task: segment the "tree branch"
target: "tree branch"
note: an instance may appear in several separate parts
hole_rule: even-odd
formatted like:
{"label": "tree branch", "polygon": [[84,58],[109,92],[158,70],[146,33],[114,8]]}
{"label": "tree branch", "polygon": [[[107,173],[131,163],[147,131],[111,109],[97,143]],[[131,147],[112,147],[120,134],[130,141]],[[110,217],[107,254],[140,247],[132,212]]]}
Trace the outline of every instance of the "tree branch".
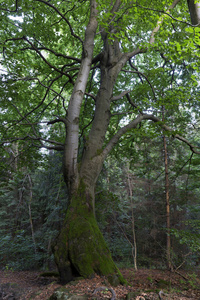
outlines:
{"label": "tree branch", "polygon": [[42,3],[43,3],[48,6],[52,8],[57,12],[68,25],[72,36],[79,40],[83,45],[83,41],[78,35],[77,36],[74,32],[71,24],[67,18],[66,18],[64,14],[63,14],[52,4],[48,1],[40,0],[34,0]]}
{"label": "tree branch", "polygon": [[67,127],[67,119],[62,117],[58,117],[58,118],[51,121],[49,121],[48,120],[47,125],[51,125],[56,123],[60,123],[61,122],[65,124],[65,127]]}
{"label": "tree branch", "polygon": [[93,58],[92,60],[92,64],[96,64],[97,62],[101,61],[101,60],[103,56],[103,52],[100,53]]}
{"label": "tree branch", "polygon": [[119,129],[117,133],[113,136],[104,149],[102,154],[103,158],[107,158],[106,157],[112,149],[118,142],[121,137],[130,129],[136,128],[138,124],[142,122],[144,120],[150,120],[154,122],[154,123],[158,123],[161,128],[171,133],[173,137],[183,142],[188,145],[193,153],[200,154],[200,151],[196,151],[198,150],[196,149],[200,147],[195,146],[192,144],[185,138],[177,134],[173,134],[174,130],[162,122],[160,119],[153,115],[145,114],[141,115],[141,113],[138,117],[125,126]]}
{"label": "tree branch", "polygon": [[103,151],[103,157],[107,158],[106,157],[112,149],[118,142],[119,140],[122,136],[124,134],[130,129],[136,128],[136,127],[142,120],[147,119],[147,115],[139,115],[137,118],[132,121],[127,125],[119,129],[117,133],[113,136],[106,146]]}
{"label": "tree branch", "polygon": [[5,9],[1,7],[0,10],[10,12],[8,13],[12,13],[13,11],[13,13],[17,12],[18,8],[18,4],[19,0],[16,0],[15,3],[15,10],[11,10]]}
{"label": "tree branch", "polygon": [[90,97],[96,102],[96,98],[93,94],[85,92],[85,96],[86,95]]}
{"label": "tree branch", "polygon": [[147,76],[142,73],[143,72],[138,71],[134,71],[122,69],[123,72],[128,73],[133,73],[138,74],[144,77],[150,86],[154,96],[154,99],[156,99],[156,97],[154,89],[151,83],[147,77]]}
{"label": "tree branch", "polygon": [[173,132],[174,130],[165,124],[163,124],[161,120],[158,118],[152,115],[150,115],[148,119],[151,120],[156,123],[159,123],[162,128],[167,131],[172,133],[172,136],[177,139],[183,142],[188,145],[193,153],[200,154],[200,151],[197,151],[196,148],[200,148],[190,143],[187,139],[183,137],[178,134],[173,134]]}
{"label": "tree branch", "polygon": [[67,76],[72,83],[73,83],[72,77],[68,74],[59,69],[51,64],[46,59],[38,49],[29,39],[28,41],[28,38],[24,36],[24,40],[28,42],[31,46],[33,50],[34,49],[37,53],[42,59],[49,67],[54,69],[56,71],[63,75]]}
{"label": "tree branch", "polygon": [[112,97],[111,101],[116,101],[124,97],[125,95],[126,97],[133,108],[138,110],[141,115],[143,115],[143,112],[140,110],[139,109],[137,105],[133,103],[131,99],[129,93],[132,91],[130,90],[126,90],[128,91],[124,91],[120,94],[116,96]]}
{"label": "tree branch", "polygon": [[193,25],[198,26],[200,23],[200,5],[199,1],[191,0],[187,0],[189,10],[190,14],[191,21]]}
{"label": "tree branch", "polygon": [[[197,24],[192,24],[186,21],[183,21],[172,16],[168,11],[167,9],[167,11],[154,9],[152,8],[142,6],[138,4],[137,3],[137,7],[139,7],[145,10],[148,10],[161,13],[168,16],[172,19],[176,21],[187,25],[192,27],[196,27],[199,26],[199,22],[198,24],[196,23]],[[179,1],[180,3],[180,0],[177,0],[177,2],[173,8],[178,4]],[[174,2],[176,2],[175,0]]]}
{"label": "tree branch", "polygon": [[[138,70],[139,69],[135,67],[131,61],[131,59],[129,59],[129,65],[130,65],[132,69],[136,70],[138,72],[140,72]],[[140,73],[138,73],[138,76],[140,79],[143,84],[143,79],[141,77]]]}
{"label": "tree branch", "polygon": [[22,121],[28,116],[40,107],[44,102],[47,96],[49,91],[53,91],[56,95],[51,102],[55,100],[58,96],[62,98],[64,102],[65,100],[61,95],[62,89],[60,93],[57,92],[51,88],[51,87],[55,81],[61,77],[63,75],[60,75],[58,76],[52,80],[50,84],[48,85],[50,86],[45,86],[37,77],[33,78],[27,78],[25,77],[18,80],[37,80],[39,83],[41,85],[47,89],[45,94],[42,100],[39,104],[26,114],[23,118],[18,121],[18,123]]}
{"label": "tree branch", "polygon": [[[118,64],[118,67],[122,69],[126,62],[133,57],[139,54],[147,52],[148,48],[139,48],[139,47],[130,52],[126,53],[123,54]],[[164,16],[162,16],[157,23],[157,25],[153,30],[151,34],[150,40],[149,43],[152,44],[155,42],[155,35],[159,30],[163,22],[164,18]],[[165,14],[169,14],[170,10],[174,8],[178,3],[181,0],[174,0],[174,1],[171,6],[170,6],[166,12],[163,11],[162,13]],[[148,10],[158,11],[150,8],[146,8],[141,6],[137,4],[136,6],[140,7],[144,9],[150,9]]]}
{"label": "tree branch", "polygon": [[118,115],[124,115],[133,114],[133,111],[126,111],[124,112],[119,112],[113,113],[112,112],[111,117]]}
{"label": "tree branch", "polygon": [[147,52],[147,48],[140,49],[139,46],[138,48],[130,52],[126,53],[124,53],[120,61],[119,62],[122,66],[121,65],[121,69],[129,59],[139,54]]}
{"label": "tree branch", "polygon": [[164,15],[162,15],[157,22],[157,24],[155,28],[153,30],[151,34],[151,36],[149,42],[151,44],[153,44],[155,41],[155,36],[156,34],[159,30],[164,20],[164,16],[166,14],[169,14],[170,10],[174,8],[178,3],[181,0],[174,0],[172,4],[165,13],[164,11],[163,13]]}
{"label": "tree branch", "polygon": [[[57,148],[61,150],[65,149],[64,148],[64,144],[56,141],[54,140],[45,139],[41,137],[36,137],[28,135],[21,137],[11,138],[7,140],[3,141],[2,140],[0,145],[3,146],[5,144],[10,144],[17,141],[23,141],[27,140],[34,141],[39,141],[41,145],[37,145],[38,148],[43,148],[50,149],[51,146],[44,145],[43,142],[45,142],[56,145]],[[36,144],[33,145],[36,146]]]}
{"label": "tree branch", "polygon": [[126,94],[127,99],[133,108],[138,110],[138,112],[142,115],[144,115],[142,111],[139,109],[137,105],[133,103],[131,99],[129,94]]}
{"label": "tree branch", "polygon": [[48,150],[63,151],[64,150],[64,146],[48,146],[43,144],[42,146],[39,146],[35,144],[32,144],[32,146],[38,148],[39,149],[44,148]]}
{"label": "tree branch", "polygon": [[116,96],[112,97],[111,101],[116,101],[122,98],[126,95],[132,91],[130,90],[126,90],[128,91],[124,91],[120,94]]}
{"label": "tree branch", "polygon": [[[44,50],[50,52],[56,56],[57,57],[62,57],[68,59],[76,61],[73,64],[76,62],[79,63],[81,63],[81,59],[71,56],[70,56],[60,53],[57,52],[52,49],[48,48],[44,46],[40,47],[37,47],[37,48],[39,51]],[[31,47],[27,47],[25,48],[20,49],[21,51],[28,50],[36,50]]]}

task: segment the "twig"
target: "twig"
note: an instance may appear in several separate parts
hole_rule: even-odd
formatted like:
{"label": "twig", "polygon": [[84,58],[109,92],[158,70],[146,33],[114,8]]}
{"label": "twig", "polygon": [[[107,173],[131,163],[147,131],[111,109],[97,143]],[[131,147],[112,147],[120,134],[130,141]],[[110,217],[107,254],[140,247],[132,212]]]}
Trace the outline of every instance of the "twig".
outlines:
{"label": "twig", "polygon": [[132,73],[140,75],[144,77],[150,86],[153,94],[154,95],[154,99],[156,99],[156,97],[154,89],[151,83],[147,77],[147,76],[143,74],[143,73],[139,71],[135,71],[122,69],[123,72],[128,73]]}
{"label": "twig", "polygon": [[65,20],[68,25],[70,29],[71,35],[76,38],[83,44],[83,40],[77,35],[74,32],[71,24],[67,18],[57,9],[59,8],[57,8],[52,4],[48,1],[40,0],[34,0],[42,3],[43,3],[48,6],[52,8],[61,16],[63,20]]}
{"label": "twig", "polygon": [[162,300],[163,300],[162,296],[169,296],[169,295],[165,293],[161,290],[160,292],[159,290],[158,296],[159,294],[159,299]]}
{"label": "twig", "polygon": [[93,292],[93,294],[95,294],[100,291],[104,290],[109,291],[112,293],[112,297],[111,300],[115,300],[116,299],[116,295],[115,291],[111,288],[103,287],[100,287],[96,288]]}

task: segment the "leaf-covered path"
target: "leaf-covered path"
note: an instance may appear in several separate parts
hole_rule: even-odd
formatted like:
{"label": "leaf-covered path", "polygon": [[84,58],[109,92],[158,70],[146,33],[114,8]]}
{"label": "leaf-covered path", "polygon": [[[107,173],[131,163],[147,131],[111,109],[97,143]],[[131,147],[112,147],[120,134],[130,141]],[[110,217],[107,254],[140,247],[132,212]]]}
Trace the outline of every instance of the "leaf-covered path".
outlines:
{"label": "leaf-covered path", "polygon": [[[132,269],[121,270],[124,276],[129,282],[129,286],[118,286],[113,288],[116,294],[116,299],[126,299],[126,295],[131,292],[134,292],[134,296],[130,299],[139,299],[137,295],[143,296],[139,298],[153,300],[159,299],[158,294],[160,290],[164,291],[166,295],[162,295],[163,299],[182,300],[187,300],[191,299],[196,300],[200,299],[200,283],[199,276],[194,274],[180,273],[189,279],[187,281],[181,276],[175,273],[171,273],[163,270],[147,270],[141,269],[136,272]],[[43,299],[48,299],[56,289],[60,288],[61,286],[55,277],[41,277],[39,272],[30,272],[28,271],[24,272],[0,271],[0,293],[3,291],[4,295],[0,294],[0,300],[7,295],[12,296],[14,293],[15,299],[25,300],[26,299],[34,299],[38,300]],[[102,286],[109,287],[109,285],[106,279],[102,277],[97,276],[91,279],[84,279],[72,282],[64,286],[66,289],[75,294],[82,295],[87,294],[89,298],[91,298],[95,289]],[[112,295],[109,291],[104,291],[96,293],[96,298],[101,299],[110,299]]]}

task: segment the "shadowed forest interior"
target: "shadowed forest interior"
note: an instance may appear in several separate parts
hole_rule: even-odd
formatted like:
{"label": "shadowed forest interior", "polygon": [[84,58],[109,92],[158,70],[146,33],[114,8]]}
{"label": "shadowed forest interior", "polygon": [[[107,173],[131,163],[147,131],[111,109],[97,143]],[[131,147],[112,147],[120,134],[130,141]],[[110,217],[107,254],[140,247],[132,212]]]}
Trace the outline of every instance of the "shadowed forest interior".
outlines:
{"label": "shadowed forest interior", "polygon": [[0,271],[58,271],[60,283],[67,284],[79,276],[85,280],[101,276],[107,278],[109,284],[117,286],[127,284],[127,272],[123,273],[125,268],[157,270],[166,270],[170,272],[199,272],[200,254],[200,133],[200,59],[200,2],[193,0],[142,1],[112,0],[7,0],[0,0],[1,27],[0,32],[0,206]]}

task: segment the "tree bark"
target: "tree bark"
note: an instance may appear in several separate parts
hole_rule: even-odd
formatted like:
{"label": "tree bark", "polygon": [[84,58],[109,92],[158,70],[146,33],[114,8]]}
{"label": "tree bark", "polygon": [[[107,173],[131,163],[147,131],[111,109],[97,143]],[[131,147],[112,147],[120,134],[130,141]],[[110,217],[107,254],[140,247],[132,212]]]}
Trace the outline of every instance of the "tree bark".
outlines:
{"label": "tree bark", "polygon": [[91,187],[88,189],[83,180],[80,180],[77,191],[73,193],[70,204],[68,208],[64,224],[60,234],[53,248],[56,263],[60,274],[61,282],[64,283],[71,281],[75,275],[80,275],[86,278],[91,278],[95,274],[106,275],[112,284],[115,280],[117,284],[125,282],[121,274],[113,262],[111,255],[97,224],[93,211],[93,195],[90,194]]}
{"label": "tree bark", "polygon": [[193,25],[197,25],[200,24],[200,2],[198,1],[199,2],[192,0],[187,0],[189,10],[190,14],[191,21]]}
{"label": "tree bark", "polygon": [[[173,268],[171,260],[171,237],[170,232],[171,228],[170,223],[170,206],[169,187],[169,180],[168,161],[168,157],[167,146],[166,137],[164,133],[163,135],[163,141],[164,155],[165,173],[165,191],[166,209],[166,222],[167,236],[167,240],[166,247],[167,245],[166,251],[167,265],[170,271],[171,270],[174,269]],[[164,115],[165,109],[166,108],[162,107],[162,120],[164,123]]]}
{"label": "tree bark", "polygon": [[[68,208],[64,224],[60,234],[53,248],[56,263],[60,273],[61,281],[64,283],[72,280],[75,275],[80,275],[87,278],[92,276],[96,273],[102,275],[106,275],[112,284],[114,284],[113,280],[119,284],[125,282],[121,274],[113,261],[109,250],[100,231],[95,218],[95,186],[105,158],[103,151],[103,147],[106,133],[110,118],[110,104],[112,96],[112,91],[117,75],[112,69],[108,70],[107,66],[102,66],[101,70],[102,74],[102,79],[100,88],[96,98],[96,109],[92,127],[85,146],[85,150],[76,172],[73,176],[76,183],[70,191],[70,204]],[[72,184],[69,185],[71,189]]]}
{"label": "tree bark", "polygon": [[129,163],[127,163],[127,177],[129,192],[130,201],[131,213],[132,232],[133,236],[132,253],[132,254],[134,262],[134,267],[136,271],[138,270],[137,265],[137,245],[136,238],[135,225],[135,221],[133,205],[133,191],[131,179],[130,174]]}
{"label": "tree bark", "polygon": [[86,278],[93,276],[95,273],[108,276],[112,284],[114,279],[119,283],[125,282],[121,274],[113,262],[111,255],[97,224],[94,213],[95,209],[94,200],[96,182],[102,167],[105,156],[103,156],[103,145],[105,140],[105,136],[110,119],[110,105],[112,97],[113,89],[117,76],[120,70],[113,67],[119,60],[120,53],[118,43],[110,45],[107,38],[107,34],[102,33],[105,49],[104,54],[100,62],[101,80],[99,91],[96,97],[96,105],[95,114],[91,129],[84,148],[85,148],[81,161],[78,162],[79,114],[92,62],[94,43],[94,39],[97,26],[97,16],[96,1],[91,1],[91,14],[85,36],[85,40],[83,44],[83,55],[80,69],[69,104],[66,129],[66,138],[64,154],[64,175],[66,183],[68,187],[70,204],[67,210],[66,217],[61,231],[53,246],[53,251],[60,275],[61,281],[64,283],[69,282],[75,275],[80,275]]}
{"label": "tree bark", "polygon": [[85,92],[90,70],[92,62],[94,45],[94,40],[97,28],[97,4],[95,0],[90,0],[90,18],[85,33],[85,39],[83,43],[83,50],[81,64],[75,84],[69,103],[68,108],[68,113],[66,121],[66,135],[64,155],[64,174],[68,189],[70,193],[77,189],[79,176],[78,175],[78,159],[79,125],[79,119],[81,106]]}

